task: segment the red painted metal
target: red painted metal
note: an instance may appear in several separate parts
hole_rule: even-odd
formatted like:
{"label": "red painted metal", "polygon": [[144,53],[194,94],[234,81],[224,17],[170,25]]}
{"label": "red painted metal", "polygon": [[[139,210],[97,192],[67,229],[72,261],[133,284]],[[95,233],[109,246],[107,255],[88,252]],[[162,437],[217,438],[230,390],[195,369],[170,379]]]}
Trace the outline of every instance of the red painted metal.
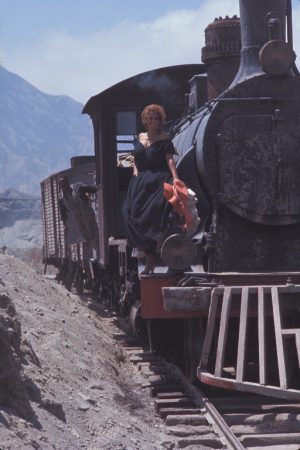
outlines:
{"label": "red painted metal", "polygon": [[177,275],[155,276],[147,276],[141,278],[141,315],[143,319],[165,319],[188,318],[194,318],[206,316],[208,313],[194,312],[184,312],[180,311],[172,312],[168,312],[164,309],[162,291],[162,287],[167,287],[176,286],[178,282],[182,277],[182,273]]}
{"label": "red painted metal", "polygon": [[238,388],[239,386],[235,382],[228,380],[214,377],[210,374],[200,372],[199,374],[198,372],[198,377],[200,381],[206,384],[221,388],[235,390],[239,390]]}

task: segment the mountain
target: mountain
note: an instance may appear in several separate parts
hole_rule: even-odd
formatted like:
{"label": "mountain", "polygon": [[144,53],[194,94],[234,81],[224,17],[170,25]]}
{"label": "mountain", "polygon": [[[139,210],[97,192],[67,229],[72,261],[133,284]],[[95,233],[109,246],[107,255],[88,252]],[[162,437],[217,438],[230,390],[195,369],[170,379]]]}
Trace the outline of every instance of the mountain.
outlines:
{"label": "mountain", "polygon": [[0,181],[0,190],[11,187],[23,192],[39,194],[40,190],[40,181],[55,172],[70,167],[70,157],[81,155],[93,154],[93,136],[92,125],[88,117],[81,114],[83,105],[66,96],[57,96],[44,93],[17,75],[10,72],[0,66],[0,93],[1,97],[0,108],[0,170],[1,174]]}
{"label": "mountain", "polygon": [[10,252],[15,254],[22,251],[35,247],[42,248],[42,234],[41,211],[41,203],[39,197],[20,192],[11,188],[0,192],[0,250],[3,246],[7,247]]}

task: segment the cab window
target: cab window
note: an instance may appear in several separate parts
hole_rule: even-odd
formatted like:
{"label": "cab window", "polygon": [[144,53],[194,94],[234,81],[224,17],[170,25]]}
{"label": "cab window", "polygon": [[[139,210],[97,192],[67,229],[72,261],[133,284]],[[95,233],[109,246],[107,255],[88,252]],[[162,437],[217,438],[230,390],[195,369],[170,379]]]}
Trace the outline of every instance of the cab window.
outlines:
{"label": "cab window", "polygon": [[116,118],[116,142],[117,152],[131,152],[134,147],[133,143],[137,135],[137,115],[136,111],[131,110],[129,111],[117,111]]}

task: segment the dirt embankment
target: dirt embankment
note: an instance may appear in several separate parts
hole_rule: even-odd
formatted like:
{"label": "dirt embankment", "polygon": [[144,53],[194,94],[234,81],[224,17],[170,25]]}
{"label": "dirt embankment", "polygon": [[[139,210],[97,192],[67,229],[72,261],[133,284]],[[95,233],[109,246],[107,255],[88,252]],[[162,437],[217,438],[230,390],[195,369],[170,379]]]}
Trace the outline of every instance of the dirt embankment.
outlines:
{"label": "dirt embankment", "polygon": [[71,294],[55,282],[44,278],[18,259],[7,255],[0,255],[0,449],[49,449],[132,450],[141,449],[149,450],[171,448],[170,440],[158,418],[153,417],[153,408],[149,394],[142,386],[143,381],[135,369],[128,361],[114,338],[115,328],[114,319],[102,308],[95,309],[89,299]]}

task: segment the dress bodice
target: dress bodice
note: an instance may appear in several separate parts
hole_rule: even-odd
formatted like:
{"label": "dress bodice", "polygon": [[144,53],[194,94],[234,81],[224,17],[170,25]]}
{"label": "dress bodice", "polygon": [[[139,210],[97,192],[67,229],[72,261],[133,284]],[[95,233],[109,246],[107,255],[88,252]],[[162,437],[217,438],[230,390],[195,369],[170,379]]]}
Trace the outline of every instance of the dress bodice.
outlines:
{"label": "dress bodice", "polygon": [[170,181],[172,175],[167,162],[166,154],[175,154],[176,152],[170,139],[162,139],[146,147],[139,141],[135,142],[135,147],[133,152],[135,164],[137,168],[138,172],[137,176],[133,176],[129,184],[126,199],[122,208],[127,237],[132,246],[140,249],[152,254],[156,253],[157,246],[166,231],[168,218],[171,206],[165,199],[163,187],[165,183]]}
{"label": "dress bodice", "polygon": [[140,172],[148,170],[153,171],[170,171],[166,159],[166,154],[175,154],[175,149],[172,142],[168,139],[164,139],[154,143],[147,147],[145,147],[140,141],[136,141],[134,150],[133,154],[135,163],[139,173]]}

